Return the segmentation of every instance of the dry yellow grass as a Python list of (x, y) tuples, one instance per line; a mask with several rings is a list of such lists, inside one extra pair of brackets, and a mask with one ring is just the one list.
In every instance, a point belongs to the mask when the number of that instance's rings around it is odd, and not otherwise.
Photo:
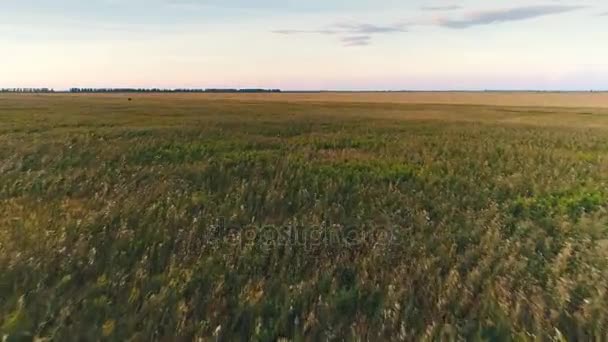
[[(295, 93), (286, 92), (282, 93), (157, 93), (119, 94), (115, 93), (101, 94), (67, 94), (63, 96), (82, 97), (124, 97), (153, 98), (158, 97), (176, 99), (201, 100), (220, 100), (254, 102), (307, 102), (330, 103), (374, 103), (397, 104), (427, 104), (495, 106), (506, 107), (550, 107), (573, 108), (608, 108), (608, 92), (325, 92)], [(0, 94), (0, 99), (18, 96), (33, 97), (57, 96), (55, 94), (13, 94), (4, 96)]]
[(235, 93), (211, 94), (180, 94), (175, 96), (196, 97), (200, 98), (221, 100), (299, 102), (335, 102), (368, 103), (422, 104), (488, 105), (493, 106), (522, 106), (545, 107), (590, 108), (608, 108), (608, 92), (362, 92), (358, 93), (342, 92), (323, 92), (319, 93), (269, 93), (239, 94)]
[[(584, 93), (483, 92), (410, 92), (372, 93), (324, 92), (319, 93), (134, 93), (79, 94), (0, 94), (0, 127), (4, 126), (1, 118), (9, 113), (5, 111), (23, 110), (22, 106), (51, 108), (58, 113), (63, 113), (66, 106), (81, 107), (82, 111), (77, 111), (78, 120), (84, 119), (92, 106), (125, 106), (126, 98), (134, 98), (127, 104), (128, 109), (149, 120), (149, 115), (160, 115), (156, 118), (164, 118), (168, 115), (173, 115), (197, 112), (204, 108), (216, 114), (224, 111), (237, 112), (241, 115), (259, 115), (259, 110), (282, 113), (272, 118), (283, 121), (282, 116), (301, 114), (307, 117), (339, 117), (343, 120), (357, 119), (414, 120), (449, 122), (469, 122), (548, 127), (591, 128), (608, 128), (608, 92)], [(124, 119), (124, 115), (111, 111), (101, 114), (105, 118), (117, 116)], [(139, 125), (140, 120), (130, 120), (128, 126)], [(20, 118), (30, 120), (36, 117), (30, 115)]]

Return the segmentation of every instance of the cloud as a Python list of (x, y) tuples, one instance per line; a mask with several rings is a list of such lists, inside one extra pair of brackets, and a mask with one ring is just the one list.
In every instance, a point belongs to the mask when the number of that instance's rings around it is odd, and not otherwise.
[(398, 32), (405, 32), (406, 30), (405, 25), (401, 24), (388, 25), (384, 26), (380, 26), (371, 24), (361, 23), (343, 23), (334, 25), (334, 28), (348, 33), (371, 34), (393, 33)]
[(379, 25), (364, 23), (349, 22), (347, 23), (337, 23), (323, 29), (308, 30), (300, 29), (281, 29), (272, 31), (272, 33), (286, 35), (309, 34), (334, 35), (340, 36), (340, 40), (344, 46), (361, 46), (370, 45), (374, 35), (407, 32), (406, 24), (398, 23), (390, 25)]
[(371, 42), (371, 36), (361, 35), (363, 36), (349, 36), (341, 38), (341, 42), (342, 42), (344, 46), (354, 47), (355, 46), (366, 46), (370, 44)]
[(426, 11), (449, 11), (462, 9), (463, 7), (459, 5), (440, 5), (438, 6), (425, 6), (421, 7), (421, 10)]
[(582, 6), (548, 5), (538, 5), (536, 6), (527, 6), (504, 9), (492, 10), (476, 12), (472, 12), (459, 19), (441, 18), (438, 21), (438, 25), (448, 28), (457, 29), (463, 29), (475, 26), (515, 21), (519, 21), (529, 19), (556, 14), (564, 13), (574, 11), (583, 8)]
[(600, 13), (599, 16), (608, 16), (608, 12), (603, 12), (605, 13)]
[[(505, 9), (499, 9), (483, 11), (477, 11), (466, 13), (461, 18), (442, 17), (433, 20), (431, 24), (453, 29), (464, 29), (476, 26), (485, 25), (530, 19), (545, 16), (569, 12), (584, 8), (584, 6), (571, 6), (555, 4), (556, 5), (546, 5), (524, 6)], [(407, 32), (407, 26), (404, 22), (382, 25), (366, 23), (348, 22), (350, 23), (337, 23), (322, 29), (281, 29), (272, 31), (273, 33), (286, 35), (309, 34), (334, 35), (339, 36), (344, 46), (357, 46), (370, 45), (375, 35)], [(445, 11), (461, 9), (463, 7), (456, 5), (439, 5), (435, 6), (426, 6), (421, 8), (426, 11)]]

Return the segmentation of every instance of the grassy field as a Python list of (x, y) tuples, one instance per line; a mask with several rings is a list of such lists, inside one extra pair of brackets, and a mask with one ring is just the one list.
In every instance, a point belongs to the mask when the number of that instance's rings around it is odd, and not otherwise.
[(416, 100), (364, 100), (356, 95), (291, 95), (139, 95), (0, 95), (0, 335), (16, 340), (38, 337), (56, 340), (118, 340), (147, 341), (174, 338), (212, 340), (351, 340), (453, 340), (575, 340), (608, 339), (608, 107), (605, 100), (572, 100), (571, 94), (551, 94), (551, 99), (498, 102), (481, 94), (451, 94), (451, 100), (426, 94)]
[[(296, 102), (337, 103), (429, 104), (460, 105), (513, 106), (519, 106), (577, 108), (608, 108), (608, 92), (451, 92), (444, 92), (325, 92), (295, 93), (210, 93), (188, 94), (184, 95), (184, 99), (217, 100), (283, 102), (291, 101)], [(173, 98), (180, 98), (180, 94), (174, 94)]]

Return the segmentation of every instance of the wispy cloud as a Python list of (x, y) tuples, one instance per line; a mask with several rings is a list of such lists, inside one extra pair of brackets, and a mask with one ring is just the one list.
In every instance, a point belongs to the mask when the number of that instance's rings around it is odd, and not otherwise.
[[(306, 34), (334, 35), (339, 37), (340, 42), (345, 46), (357, 46), (370, 45), (376, 35), (407, 32), (408, 24), (415, 25), (436, 25), (452, 29), (464, 29), (477, 26), (519, 21), (570, 12), (585, 8), (585, 6), (578, 6), (554, 4), (545, 5), (523, 6), (510, 8), (468, 12), (459, 17), (447, 16), (425, 20), (402, 22), (390, 24), (375, 24), (354, 22), (338, 23), (319, 29), (282, 29), (271, 31), (277, 34), (289, 35)], [(420, 8), (425, 11), (449, 11), (463, 9), (458, 5), (440, 5), (432, 6), (428, 5)], [(608, 15), (608, 13), (601, 13), (602, 17)]]
[(583, 6), (549, 5), (539, 5), (535, 6), (525, 6), (512, 8), (473, 12), (468, 13), (464, 17), (455, 19), (451, 18), (439, 18), (437, 23), (441, 26), (454, 29), (463, 29), (475, 26), (525, 20), (545, 16), (569, 12), (584, 8)]
[(600, 13), (599, 16), (608, 16), (608, 12), (602, 12), (604, 13)]
[(341, 42), (346, 46), (366, 46), (370, 44), (371, 42), (371, 36), (368, 36), (365, 35), (361, 36), (349, 36), (341, 38)]
[(426, 11), (449, 11), (462, 9), (463, 7), (459, 5), (438, 5), (436, 6), (425, 6), (421, 7), (421, 10)]
[(340, 36), (340, 41), (345, 46), (361, 46), (370, 45), (374, 35), (394, 33), (407, 32), (406, 24), (398, 23), (390, 25), (379, 25), (364, 23), (349, 22), (347, 23), (337, 23), (323, 29), (306, 30), (300, 29), (283, 29), (271, 31), (274, 33), (286, 35), (305, 34), (311, 34), (334, 35)]
[(395, 33), (396, 32), (406, 32), (405, 24), (382, 25), (382, 26), (364, 23), (342, 23), (340, 24), (335, 24), (334, 27), (339, 31), (350, 33), (369, 34)]

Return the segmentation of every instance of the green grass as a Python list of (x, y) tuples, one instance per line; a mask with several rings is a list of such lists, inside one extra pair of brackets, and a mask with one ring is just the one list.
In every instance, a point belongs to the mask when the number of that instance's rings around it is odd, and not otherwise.
[[(124, 96), (0, 95), (0, 335), (15, 339), (48, 338), (53, 340), (96, 339), (145, 341), (167, 338), (240, 339), (347, 340), (357, 336), (367, 340), (428, 339), (534, 340), (608, 338), (608, 110), (587, 108), (583, 116), (575, 109), (440, 105), (250, 102), (200, 99), (195, 96), (135, 96), (131, 103)], [(322, 237), (322, 241), (304, 241), (312, 236)]]

